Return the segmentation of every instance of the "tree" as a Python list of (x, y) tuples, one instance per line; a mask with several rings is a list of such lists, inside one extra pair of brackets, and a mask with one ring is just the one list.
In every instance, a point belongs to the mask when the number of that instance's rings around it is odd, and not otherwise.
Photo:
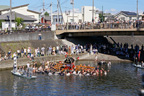
[(17, 27), (18, 25), (19, 27), (20, 23), (21, 25), (24, 20), (22, 18), (18, 17), (17, 17), (15, 18), (15, 22), (17, 22)]
[(99, 14), (100, 22), (101, 22), (105, 21), (105, 17), (101, 14)]
[(47, 12), (44, 13), (45, 16), (49, 16), (49, 13)]

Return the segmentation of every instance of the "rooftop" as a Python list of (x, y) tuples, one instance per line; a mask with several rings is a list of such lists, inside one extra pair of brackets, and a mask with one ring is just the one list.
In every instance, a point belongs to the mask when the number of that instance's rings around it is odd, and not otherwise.
[[(24, 4), (26, 5), (15, 6), (17, 7), (12, 7), (12, 9), (15, 9), (21, 7), (28, 6), (30, 4)], [(8, 7), (0, 10), (1, 11), (6, 11), (11, 9)]]
[(136, 16), (138, 14), (134, 12), (124, 11), (120, 11), (123, 13), (129, 16), (132, 16), (130, 15)]
[[(10, 10), (10, 7), (8, 7), (10, 6), (0, 5), (0, 11), (6, 11)], [(25, 5), (21, 5), (13, 7), (11, 8), (14, 9), (27, 6), (30, 4), (23, 4)], [(41, 13), (39, 12), (35, 11), (27, 9), (29, 10), (26, 10), (34, 13), (39, 14)]]
[[(22, 18), (23, 20), (28, 21), (35, 21), (37, 20), (33, 18), (25, 15), (20, 14), (16, 12), (12, 12), (12, 20), (15, 20), (16, 17)], [(1, 15), (0, 16), (0, 20), (9, 20), (10, 15), (9, 11), (8, 13)]]
[(10, 7), (6, 5), (0, 5), (0, 10), (6, 9)]

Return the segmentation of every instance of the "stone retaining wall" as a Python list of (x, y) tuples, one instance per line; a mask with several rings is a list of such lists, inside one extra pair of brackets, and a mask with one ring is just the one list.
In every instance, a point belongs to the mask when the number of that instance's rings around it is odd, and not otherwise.
[(16, 33), (8, 34), (0, 35), (0, 42), (4, 42), (19, 41), (23, 41), (34, 40), (38, 40), (39, 36), (37, 35), (40, 33), (42, 34), (42, 40), (53, 39), (55, 38), (55, 34), (54, 36), (55, 33), (50, 31), (46, 32), (36, 32), (24, 33)]

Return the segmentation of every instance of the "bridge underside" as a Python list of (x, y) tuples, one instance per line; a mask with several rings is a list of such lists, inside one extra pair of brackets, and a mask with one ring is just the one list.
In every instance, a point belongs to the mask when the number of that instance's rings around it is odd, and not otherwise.
[(100, 30), (60, 30), (56, 31), (57, 36), (58, 35), (61, 35), (70, 37), (83, 36), (123, 36), (121, 35), (130, 36), (134, 36), (132, 35), (139, 36), (144, 35), (144, 29), (138, 29), (140, 30), (134, 29), (116, 29), (118, 30), (114, 29), (113, 30), (111, 29), (102, 29), (104, 30), (98, 29)]

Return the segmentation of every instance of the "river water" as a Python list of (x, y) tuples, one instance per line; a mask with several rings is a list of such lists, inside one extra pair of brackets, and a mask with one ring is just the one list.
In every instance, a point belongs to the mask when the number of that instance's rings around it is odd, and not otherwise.
[[(69, 77), (65, 76), (54, 76), (56, 75), (51, 76), (39, 74), (37, 75), (38, 77), (37, 79), (31, 80), (15, 76), (13, 76), (10, 72), (10, 70), (0, 72), (0, 96), (137, 96), (138, 94), (138, 89), (142, 89), (141, 85), (142, 81), (141, 80), (141, 76), (143, 72), (143, 69), (137, 69), (130, 64), (124, 63), (112, 63), (112, 64), (107, 75), (91, 76), (81, 76), (83, 77), (77, 76), (73, 76), (73, 75)], [(92, 61), (79, 61), (81, 62), (77, 62), (77, 64), (91, 64), (95, 67), (95, 63)]]

